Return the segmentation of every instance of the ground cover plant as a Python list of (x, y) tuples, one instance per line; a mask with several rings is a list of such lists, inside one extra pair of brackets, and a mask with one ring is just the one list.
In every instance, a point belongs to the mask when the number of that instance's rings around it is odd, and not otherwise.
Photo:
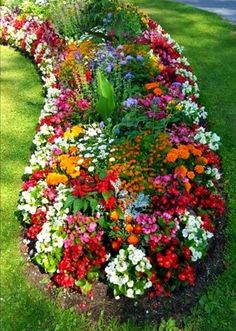
[[(112, 90), (111, 84), (109, 84), (109, 80), (107, 79), (105, 79), (104, 73), (107, 73), (107, 71), (102, 68), (103, 70), (104, 71), (100, 70), (98, 71), (93, 75), (97, 77), (96, 78), (97, 85), (95, 88), (93, 85), (92, 90), (93, 94), (95, 94), (95, 96), (97, 91), (97, 96), (96, 97), (99, 101), (98, 103), (94, 102), (95, 106), (98, 111), (98, 115), (94, 114), (92, 115), (94, 116), (98, 116), (98, 120), (100, 120), (100, 127), (99, 129), (103, 129), (104, 131), (104, 125), (105, 127), (105, 128), (109, 126), (109, 121), (107, 121), (107, 114), (103, 114), (102, 110), (105, 108), (106, 108), (107, 100), (106, 96), (102, 95), (102, 86), (101, 88), (102, 83), (106, 82), (106, 87), (109, 92), (109, 96), (113, 96), (109, 98), (114, 100), (113, 101), (107, 108), (109, 112), (113, 107), (115, 110), (115, 105), (116, 103), (113, 91)], [(120, 129), (113, 133), (115, 133), (115, 135), (113, 139), (120, 139), (116, 137), (119, 136), (120, 132), (118, 131), (121, 131), (123, 135), (125, 135), (127, 130), (127, 125), (130, 125), (131, 122), (131, 126), (128, 126), (129, 130), (128, 134), (130, 135), (130, 131), (133, 130), (134, 132), (137, 127), (137, 122), (135, 122), (136, 118), (132, 118), (132, 116), (130, 120), (130, 118), (122, 123), (116, 127), (116, 129)], [(78, 83), (78, 81), (73, 81), (73, 79), (68, 82), (67, 76), (66, 78), (65, 75), (64, 68), (62, 65), (62, 69), (60, 73), (63, 80), (63, 84), (68, 84), (67, 89), (69, 89), (72, 85), (74, 89), (75, 84), (78, 84), (79, 88), (81, 84), (80, 79)], [(69, 223), (73, 225), (75, 222), (79, 224), (79, 226), (81, 226), (81, 222), (86, 225), (90, 226), (91, 222), (91, 219), (82, 219), (82, 216), (79, 211), (76, 215), (76, 220), (73, 219), (71, 223)], [(130, 222), (126, 222), (127, 229), (125, 229), (126, 232), (125, 233), (121, 233), (121, 237), (123, 234), (123, 242), (127, 239), (132, 235), (133, 229), (131, 231), (131, 228), (136, 226), (137, 225), (133, 224)], [(127, 108), (137, 106), (136, 101), (138, 99), (132, 98), (132, 100), (130, 96), (127, 96), (129, 97), (125, 100), (122, 100), (122, 105)], [(122, 208), (118, 209), (118, 211), (112, 209), (112, 210), (109, 214), (110, 219), (115, 222), (124, 221), (121, 219), (117, 220), (117, 213), (120, 214), (118, 213), (122, 214)], [(165, 130), (170, 130), (170, 126), (172, 127), (173, 124), (172, 124), (171, 120), (166, 123), (161, 120), (166, 118), (165, 117), (162, 113), (163, 118), (157, 118), (157, 119), (160, 123), (161, 121), (160, 130), (162, 130), (166, 127), (167, 129)], [(152, 87), (147, 83), (145, 87), (146, 87), (148, 91), (149, 89), (154, 91), (154, 89), (156, 90), (153, 94), (157, 93), (160, 94), (158, 97), (162, 98), (162, 92), (160, 91), (159, 84), (158, 86), (154, 84), (153, 83)], [(113, 89), (116, 86), (116, 90), (119, 90), (119, 94), (120, 93), (122, 93), (120, 91), (125, 92), (127, 89), (127, 87), (122, 85), (123, 86), (118, 85), (118, 87), (115, 84), (115, 78), (111, 74), (110, 81), (114, 82), (113, 83)], [(66, 130), (68, 138), (69, 139), (74, 138), (74, 133), (76, 138), (76, 136), (78, 132), (75, 132), (75, 130), (81, 130), (81, 128), (75, 127), (73, 133), (73, 130)], [(77, 188), (77, 196), (82, 197), (84, 196), (83, 191), (83, 187), (80, 182), (75, 188), (76, 190)], [(192, 221), (195, 220), (195, 222), (200, 221), (200, 219), (196, 217), (194, 218), (193, 219), (194, 215), (189, 215), (187, 214), (183, 216), (183, 223), (185, 222), (184, 219), (188, 218), (192, 220)], [(54, 186), (53, 182), (50, 182), (50, 180), (55, 180), (55, 176), (53, 177), (49, 175), (51, 174), (47, 174), (47, 184)], [(112, 241), (111, 242), (111, 246), (113, 242), (115, 242), (114, 247), (112, 245), (112, 249), (116, 252), (116, 248), (115, 244), (119, 246), (119, 244), (120, 244), (118, 240), (112, 240), (115, 239), (111, 236)], [(163, 263), (163, 266), (159, 263), (162, 262), (157, 260), (157, 261), (160, 265), (158, 266), (161, 267), (165, 269), (169, 269), (169, 263), (167, 267), (167, 263), (170, 262), (169, 260), (163, 262), (166, 263), (166, 268)], [(29, 226), (28, 235), (28, 236), (31, 240), (33, 238), (29, 237), (35, 233), (31, 234), (35, 228), (34, 229), (32, 224), (30, 228)], [(154, 118), (155, 113), (158, 113), (158, 110), (154, 109), (152, 109), (150, 110), (148, 116), (153, 116)], [(138, 220), (140, 219), (137, 220), (137, 224), (141, 224), (143, 228), (143, 224), (146, 224), (147, 220), (145, 219)], [(67, 229), (69, 235), (71, 235), (71, 233), (75, 234), (75, 228), (71, 227)], [(166, 158), (168, 154), (170, 158), (172, 157), (176, 157), (176, 155), (172, 155), (170, 154), (175, 154), (176, 151), (172, 151), (175, 153), (169, 153), (171, 150), (171, 146), (168, 152), (167, 150)], [(140, 238), (142, 233), (135, 233), (134, 231), (134, 237), (136, 240)], [(178, 178), (177, 174), (178, 172), (177, 170), (176, 174), (174, 170), (177, 166), (175, 165), (172, 167), (170, 167), (170, 171), (172, 171)], [(108, 198), (109, 200), (112, 196), (112, 195), (107, 197), (107, 201), (106, 202), (106, 197), (102, 197), (100, 198), (104, 198), (104, 202), (103, 202), (105, 206), (106, 207), (105, 203), (109, 201)], [(82, 284), (78, 283), (78, 285), (80, 288), (80, 290), (83, 290), (84, 285), (86, 286), (89, 284)], [(141, 243), (141, 246), (138, 242), (133, 242), (134, 245), (140, 245), (140, 246), (137, 247), (145, 248), (145, 243), (143, 247)], [(104, 223), (101, 222), (104, 222), (105, 221), (100, 219), (99, 220), (102, 224), (100, 224), (101, 228), (103, 226), (105, 227)], [(155, 131), (159, 132), (158, 131), (159, 127), (155, 127), (155, 121), (154, 124), (152, 121), (152, 124), (155, 128)], [(159, 181), (162, 179), (156, 177), (157, 186), (158, 185), (160, 185)], [(135, 86), (135, 94), (136, 92), (138, 96), (140, 92), (136, 90), (139, 87)], [(141, 122), (140, 122), (143, 126), (143, 121), (145, 124), (145, 120), (141, 117)], [(129, 137), (129, 141), (130, 139), (132, 142), (132, 138), (136, 137), (137, 133), (135, 133), (134, 137)], [(122, 154), (120, 155), (119, 151), (117, 154), (119, 159), (120, 156), (121, 158), (122, 161)], [(80, 118), (79, 121), (80, 121), (84, 120), (86, 124), (87, 118), (86, 117), (81, 120)], [(147, 149), (144, 145), (144, 152), (142, 153), (147, 153)], [(91, 211), (93, 209), (92, 202), (91, 200), (91, 204), (89, 207), (91, 208)], [(129, 247), (134, 250), (133, 246), (129, 245), (127, 249), (128, 251)], [(122, 294), (128, 294), (128, 290), (124, 290), (124, 293)], [(103, 177), (104, 175), (103, 173), (104, 169), (101, 169), (102, 174), (100, 175)], [(70, 74), (72, 73), (70, 71), (69, 73), (70, 77), (74, 77), (75, 76)], [(141, 212), (137, 217), (138, 219), (138, 216), (142, 217), (142, 213)], [(78, 118), (76, 118), (72, 120), (74, 121), (78, 121)], [(73, 201), (73, 209), (74, 207), (74, 199), (69, 199)], [(146, 130), (149, 130), (151, 129), (148, 127), (144, 129)], [(128, 151), (131, 149), (129, 145), (127, 149)], [(65, 177), (60, 177), (61, 179), (66, 180)], [(168, 176), (164, 179), (167, 180), (167, 184), (168, 182)], [(42, 215), (37, 215), (38, 218), (42, 217)], [(98, 50), (98, 59), (100, 55), (99, 51)], [(166, 252), (166, 255), (168, 255), (167, 252), (167, 248), (165, 248)], [(128, 83), (132, 86), (128, 88), (133, 88), (132, 84)], [(115, 118), (115, 121), (119, 121), (119, 119)], [(154, 222), (151, 222), (150, 220), (150, 224), (153, 225)], [(142, 197), (142, 201), (143, 201), (145, 197), (146, 196)], [(127, 231), (130, 227), (131, 232)], [(83, 91), (83, 93), (88, 93), (87, 91)], [(139, 141), (136, 141), (139, 147)], [(181, 163), (178, 167), (182, 167), (182, 165)], [(98, 180), (102, 180), (105, 178), (98, 178), (100, 179)], [(145, 214), (144, 217), (148, 217), (149, 216)], [(102, 107), (98, 106), (102, 103)], [(175, 119), (175, 122), (179, 121), (177, 120), (179, 119)], [(68, 201), (70, 207), (70, 205), (71, 201)], [(123, 256), (122, 260), (124, 260), (125, 256)], [(171, 265), (172, 268), (175, 269), (174, 266)], [(66, 176), (63, 174), (61, 174), (61, 176)], [(145, 189), (147, 190), (150, 188), (148, 187)], [(131, 227), (129, 225), (129, 227), (127, 226), (131, 223)], [(161, 224), (158, 224), (160, 227), (161, 229)], [(138, 252), (142, 255), (144, 253)], [(144, 257), (144, 256), (142, 256), (142, 257), (145, 262)], [(90, 290), (90, 286), (88, 286), (89, 291)], [(170, 113), (173, 111), (171, 108)], [(108, 74), (110, 70), (110, 68), (109, 67)], [(132, 123), (132, 120), (134, 120), (134, 123)], [(89, 164), (87, 168), (89, 168), (90, 165)], [(31, 178), (31, 180), (34, 180), (34, 178)], [(87, 204), (89, 204), (90, 202), (89, 200)], [(113, 228), (112, 226), (112, 230), (115, 232)], [(115, 263), (116, 260), (115, 259), (113, 263)], [(135, 277), (134, 280), (135, 281), (137, 277)], [(66, 72), (66, 76), (68, 73), (68, 72)], [(137, 115), (138, 112), (134, 114)], [(185, 151), (180, 151), (181, 153)], [(66, 170), (67, 173), (67, 169), (62, 169), (65, 170)], [(76, 51), (74, 48), (73, 51)], [(76, 67), (76, 71), (78, 72), (77, 69)], [(101, 109), (100, 113), (99, 110), (99, 109)], [(179, 177), (182, 178), (182, 175)], [(93, 201), (94, 205), (96, 204)], [(117, 239), (120, 237), (120, 233), (119, 236)], [(159, 254), (158, 257), (161, 257)], [(87, 72), (87, 76), (89, 76), (88, 74)], [(144, 79), (142, 76), (142, 80)], [(96, 92), (96, 88), (97, 86), (97, 90)], [(177, 95), (178, 97), (178, 93), (177, 91)], [(102, 119), (103, 121), (102, 123), (101, 121)], [(141, 143), (141, 147), (143, 147), (142, 145)], [(94, 196), (93, 199), (95, 199), (96, 200)], [(148, 234), (150, 233), (146, 233), (144, 234)], [(50, 264), (49, 267), (50, 268), (51, 268)], [(112, 264), (110, 267), (112, 268)], [(86, 291), (87, 291), (86, 287), (85, 290)], [(129, 56), (130, 54), (126, 55)], [(164, 159), (167, 161), (169, 160)], [(186, 228), (188, 229), (187, 225)], [(103, 55), (103, 54), (104, 53), (100, 54)], [(144, 92), (142, 92), (142, 93), (146, 93)], [(148, 131), (148, 134), (150, 134)], [(179, 157), (180, 159), (182, 158), (180, 157)], [(133, 193), (132, 190), (131, 193)], [(116, 211), (116, 213), (112, 213), (115, 212)], [(139, 231), (141, 231), (140, 228)], [(117, 233), (119, 231), (118, 229)], [(173, 255), (172, 258), (174, 258)], [(107, 66), (106, 69), (108, 68)], [(125, 75), (127, 74), (126, 72)], [(132, 92), (133, 94), (133, 89)], [(179, 148), (174, 148), (177, 149)], [(185, 159), (184, 157), (183, 160)], [(61, 160), (64, 161), (66, 160)], [(196, 166), (195, 164), (194, 167)], [(84, 199), (79, 199), (82, 200)], [(85, 205), (86, 207), (86, 202)], [(93, 222), (94, 224), (94, 219)], [(119, 223), (118, 226), (120, 225)], [(129, 255), (129, 250), (128, 253)], [(175, 262), (174, 260), (173, 263)], [(47, 270), (50, 271), (52, 270)], [(109, 276), (109, 271), (108, 274)], [(87, 279), (86, 282), (88, 281)], [(167, 284), (168, 286), (168, 281)], [(99, 98), (100, 96), (100, 100)], [(82, 194), (81, 192), (82, 190)], [(31, 233), (30, 231), (31, 229)]]

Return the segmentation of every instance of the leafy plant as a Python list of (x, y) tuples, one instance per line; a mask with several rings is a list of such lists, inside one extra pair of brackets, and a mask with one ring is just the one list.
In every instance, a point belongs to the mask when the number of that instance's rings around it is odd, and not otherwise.
[(98, 92), (99, 98), (96, 105), (96, 109), (97, 111), (105, 122), (107, 122), (116, 108), (116, 100), (113, 87), (111, 83), (108, 80), (104, 73), (99, 69), (98, 68), (97, 75), (97, 80)]

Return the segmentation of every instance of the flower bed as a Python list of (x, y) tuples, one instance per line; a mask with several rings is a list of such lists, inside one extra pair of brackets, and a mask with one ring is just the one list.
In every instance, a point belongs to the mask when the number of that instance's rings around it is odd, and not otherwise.
[[(14, 46), (31, 57), (39, 70), (44, 84), (45, 100), (34, 140), (34, 150), (25, 173), (18, 208), (18, 216), (25, 228), (25, 236), (29, 249), (30, 258), (49, 274), (56, 285), (71, 288), (81, 293), (91, 296), (94, 284), (99, 281), (105, 283), (111, 288), (116, 299), (125, 296), (129, 298), (167, 296), (182, 285), (194, 285), (196, 281), (195, 264), (207, 254), (209, 243), (217, 228), (219, 217), (224, 213), (224, 204), (220, 187), (220, 160), (216, 152), (219, 147), (219, 136), (207, 130), (205, 108), (198, 103), (199, 93), (195, 77), (181, 49), (159, 25), (147, 17), (137, 14), (142, 30), (139, 34), (121, 38), (108, 26), (118, 13), (108, 9), (103, 21), (106, 29), (84, 34), (73, 41), (59, 35), (52, 24), (33, 15), (5, 9), (2, 19), (2, 43)], [(131, 6), (130, 15), (138, 13)]]

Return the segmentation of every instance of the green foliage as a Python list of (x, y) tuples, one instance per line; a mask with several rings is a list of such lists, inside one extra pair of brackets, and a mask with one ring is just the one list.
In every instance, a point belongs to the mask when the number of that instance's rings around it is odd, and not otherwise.
[(74, 38), (78, 37), (81, 33), (80, 25), (81, 15), (81, 7), (85, 1), (77, 0), (68, 0), (64, 1), (58, 0), (51, 0), (49, 4), (49, 14), (50, 18), (53, 22), (58, 31), (61, 35), (66, 36), (70, 38)]
[(98, 69), (97, 74), (97, 78), (98, 96), (98, 100), (96, 105), (96, 109), (99, 114), (106, 123), (108, 119), (112, 117), (112, 115), (116, 108), (116, 101), (113, 87), (111, 83), (110, 83), (105, 75), (102, 71)]
[(46, 18), (48, 15), (48, 10), (49, 6), (48, 3), (43, 4), (39, 5), (38, 3), (37, 5), (35, 0), (6, 0), (3, 4), (11, 8), (14, 7), (19, 7), (22, 11), (23, 14), (32, 14), (38, 16), (42, 18)]
[(163, 320), (160, 326), (158, 331), (181, 331), (181, 329), (179, 329), (176, 325), (175, 321), (172, 319), (170, 319), (166, 321), (164, 320)]
[(120, 0), (99, 0), (101, 1), (91, 0), (86, 1), (78, 0), (68, 0), (64, 1), (56, 0), (50, 0), (50, 17), (57, 28), (60, 34), (69, 38), (77, 38), (86, 33), (103, 38), (107, 38), (111, 34), (120, 41), (125, 40), (141, 33), (143, 25), (140, 14), (136, 8)]
[(94, 215), (95, 211), (97, 211), (98, 204), (98, 200), (94, 197), (92, 196), (86, 195), (86, 197), (77, 198), (77, 197), (70, 195), (70, 197), (69, 195), (65, 204), (65, 208), (69, 208), (71, 212), (75, 214), (76, 213), (79, 211), (87, 212), (87, 215), (90, 211), (91, 215)]
[(4, 5), (9, 7), (13, 7), (20, 6), (22, 4), (23, 0), (3, 0), (2, 2), (1, 0), (1, 5)]

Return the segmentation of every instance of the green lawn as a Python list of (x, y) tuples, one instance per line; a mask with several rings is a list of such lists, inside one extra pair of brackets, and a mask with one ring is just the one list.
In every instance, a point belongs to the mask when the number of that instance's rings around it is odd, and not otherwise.
[[(201, 101), (208, 108), (210, 128), (218, 133), (222, 138), (222, 146), (221, 150), (226, 184), (225, 189), (228, 196), (228, 206), (227, 245), (225, 256), (227, 268), (223, 274), (218, 277), (202, 297), (198, 306), (193, 309), (192, 314), (183, 318), (187, 330), (202, 331), (236, 331), (236, 287), (235, 283), (236, 267), (236, 134), (236, 67), (234, 63), (236, 56), (236, 26), (231, 25), (215, 15), (164, 0), (133, 0), (133, 2), (143, 8), (167, 30), (175, 40), (185, 47), (184, 53), (189, 60), (198, 78), (201, 92)], [(1, 242), (2, 246), (1, 263), (1, 302), (2, 330), (7, 331), (57, 331), (64, 330), (78, 331), (89, 330), (114, 331), (159, 330), (158, 326), (154, 329), (150, 327), (140, 328), (131, 324), (121, 325), (112, 320), (108, 325), (100, 322), (95, 326), (90, 325), (89, 320), (82, 316), (75, 315), (71, 310), (62, 310), (46, 298), (44, 294), (28, 284), (23, 273), (24, 263), (19, 251), (19, 245), (20, 227), (14, 218), (18, 194), (21, 182), (20, 178), (29, 158), (29, 152), (42, 101), (40, 80), (32, 64), (18, 53), (6, 47), (2, 47), (2, 68), (1, 133), (2, 158), (1, 185), (2, 189), (1, 201), (3, 209), (1, 217)], [(162, 330), (175, 330), (162, 328)]]

